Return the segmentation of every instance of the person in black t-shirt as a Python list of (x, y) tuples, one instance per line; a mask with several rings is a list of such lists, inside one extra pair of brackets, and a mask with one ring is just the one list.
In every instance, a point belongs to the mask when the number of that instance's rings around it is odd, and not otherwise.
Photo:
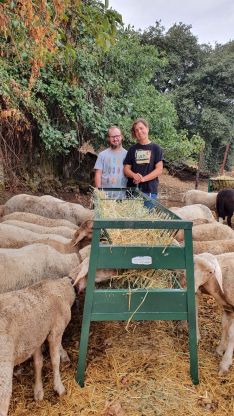
[(140, 190), (149, 196), (153, 199), (157, 199), (158, 183), (158, 178), (161, 174), (163, 169), (163, 160), (162, 162), (163, 155), (161, 147), (155, 143), (152, 143), (149, 139), (149, 126), (146, 120), (142, 118), (139, 118), (133, 123), (131, 131), (133, 137), (137, 139), (137, 144), (130, 147), (124, 161), (124, 173), (128, 178), (127, 187), (134, 187), (138, 186)]

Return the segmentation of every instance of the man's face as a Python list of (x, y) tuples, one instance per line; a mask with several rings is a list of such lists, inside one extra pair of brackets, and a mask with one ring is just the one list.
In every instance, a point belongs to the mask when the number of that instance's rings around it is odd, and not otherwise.
[(108, 136), (110, 147), (113, 149), (117, 149), (121, 147), (122, 145), (122, 138), (121, 131), (117, 128), (111, 128), (109, 131), (109, 136)]
[(134, 131), (135, 135), (136, 138), (139, 143), (148, 139), (149, 128), (145, 126), (142, 122), (138, 122), (134, 127)]

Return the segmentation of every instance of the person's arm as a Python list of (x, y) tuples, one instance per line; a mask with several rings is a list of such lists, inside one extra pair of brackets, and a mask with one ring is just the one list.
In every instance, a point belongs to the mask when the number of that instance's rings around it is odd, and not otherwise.
[(142, 175), (138, 174), (140, 173), (135, 173), (131, 170), (132, 166), (130, 165), (125, 164), (124, 167), (124, 175), (128, 177), (133, 179), (134, 183), (136, 183), (136, 184), (141, 182)]
[(141, 182), (146, 182), (154, 179), (162, 174), (163, 168), (163, 161), (159, 161), (159, 162), (155, 164), (155, 169), (151, 172), (148, 175), (144, 176), (141, 175)]
[(100, 188), (101, 186), (101, 182), (102, 170), (100, 169), (96, 169), (95, 172), (94, 183), (95, 181), (95, 187)]

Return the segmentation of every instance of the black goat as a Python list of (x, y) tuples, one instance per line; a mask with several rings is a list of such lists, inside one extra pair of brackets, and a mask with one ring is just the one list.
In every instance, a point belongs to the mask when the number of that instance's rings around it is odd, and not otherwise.
[(233, 214), (234, 210), (234, 189), (224, 189), (219, 191), (217, 196), (216, 203), (216, 208), (218, 216), (224, 220), (226, 216), (227, 218), (227, 224), (231, 227), (232, 227), (231, 222), (231, 218)]

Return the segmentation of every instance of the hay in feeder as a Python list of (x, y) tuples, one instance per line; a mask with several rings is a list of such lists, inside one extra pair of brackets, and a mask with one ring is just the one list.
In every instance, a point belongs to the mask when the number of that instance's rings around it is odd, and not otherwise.
[[(96, 204), (99, 216), (100, 219), (111, 220), (127, 220), (132, 221), (136, 220), (159, 221), (164, 221), (171, 220), (171, 214), (163, 211), (157, 205), (151, 210), (144, 206), (144, 200), (141, 196), (127, 198), (120, 200), (110, 199), (103, 191), (95, 190), (94, 193), (96, 200)], [(158, 229), (114, 229), (106, 230), (110, 242), (117, 245), (169, 245), (172, 243), (177, 230), (165, 229)]]
[(21, 373), (14, 377), (13, 390), (9, 416), (135, 416), (167, 416), (172, 414), (180, 416), (202, 416), (207, 415), (224, 416), (233, 414), (234, 406), (233, 388), (234, 384), (234, 372), (233, 368), (225, 377), (218, 377), (218, 364), (220, 360), (214, 352), (220, 337), (221, 327), (220, 322), (221, 310), (211, 298), (204, 296), (199, 307), (199, 311), (202, 340), (199, 349), (199, 365), (200, 383), (197, 387), (193, 385), (189, 375), (188, 337), (186, 329), (180, 328), (176, 322), (168, 321), (162, 321), (132, 322), (128, 332), (125, 331), (125, 322), (93, 322), (91, 326), (88, 356), (88, 363), (85, 380), (85, 386), (82, 390), (74, 380), (77, 361), (80, 321), (78, 313), (73, 310), (73, 316), (64, 338), (64, 346), (67, 350), (71, 359), (71, 366), (62, 365), (61, 375), (67, 391), (63, 397), (59, 398), (53, 393), (51, 365), (47, 353), (43, 373), (45, 397), (42, 402), (34, 402), (32, 381), (33, 377), (32, 363), (28, 362), (20, 366)]
[(214, 191), (218, 191), (222, 189), (229, 188), (230, 188), (234, 189), (234, 178), (229, 176), (222, 175), (215, 178), (210, 178), (210, 181), (212, 186), (212, 190)]
[(110, 282), (110, 286), (113, 288), (118, 288), (139, 289), (162, 288), (171, 288), (180, 287), (179, 281), (180, 279), (180, 272), (176, 270), (171, 270), (149, 269), (130, 269), (123, 271), (119, 271), (117, 276), (113, 277)]

